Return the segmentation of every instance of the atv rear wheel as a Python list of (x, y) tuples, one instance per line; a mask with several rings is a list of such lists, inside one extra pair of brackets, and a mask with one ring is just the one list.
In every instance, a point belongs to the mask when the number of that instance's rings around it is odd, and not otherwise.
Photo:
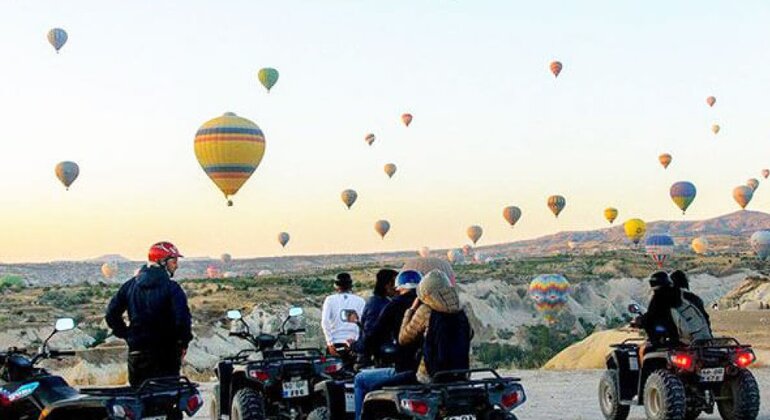
[(686, 399), (684, 386), (681, 380), (674, 374), (666, 370), (661, 369), (655, 371), (647, 378), (644, 389), (644, 405), (646, 414), (648, 420), (678, 420), (685, 418), (686, 408)]
[(618, 373), (616, 370), (606, 370), (600, 381), (598, 391), (600, 408), (606, 420), (624, 420), (628, 417), (630, 410), (630, 406), (620, 404), (620, 395)]
[(310, 412), (305, 420), (328, 420), (331, 418), (328, 408), (324, 407), (319, 407)]
[(220, 394), (219, 392), (220, 388), (219, 384), (215, 384), (213, 388), (211, 401), (209, 405), (209, 416), (211, 420), (220, 420), (220, 409), (219, 411), (220, 404)]
[(264, 403), (261, 394), (252, 389), (245, 388), (238, 391), (233, 398), (231, 409), (231, 420), (263, 420), (266, 418), (264, 410)]
[(758, 415), (760, 403), (760, 397), (758, 385), (753, 375), (750, 371), (741, 368), (736, 375), (726, 379), (721, 388), (720, 396), (727, 399), (717, 401), (718, 410), (722, 418), (726, 420), (739, 420), (756, 419)]

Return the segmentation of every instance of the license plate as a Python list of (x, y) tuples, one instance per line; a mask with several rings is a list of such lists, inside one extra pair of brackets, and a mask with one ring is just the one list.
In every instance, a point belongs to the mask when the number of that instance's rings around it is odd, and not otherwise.
[(291, 381), (283, 382), (283, 398), (297, 398), (304, 397), (309, 395), (309, 384), (307, 380), (303, 380), (299, 381)]
[(462, 415), (454, 416), (444, 417), (444, 420), (476, 420), (476, 416), (472, 414), (464, 414), (466, 415)]
[(700, 370), (699, 374), (701, 382), (718, 382), (723, 381), (724, 377), (724, 368), (710, 368), (708, 369), (704, 369)]
[(639, 371), (638, 360), (635, 356), (633, 357), (629, 357), (629, 370), (634, 371)]
[(144, 420), (165, 420), (168, 418), (165, 416), (152, 416), (148, 417), (143, 417)]
[(345, 409), (347, 413), (351, 413), (355, 412), (355, 397), (354, 392), (346, 392), (345, 395)]

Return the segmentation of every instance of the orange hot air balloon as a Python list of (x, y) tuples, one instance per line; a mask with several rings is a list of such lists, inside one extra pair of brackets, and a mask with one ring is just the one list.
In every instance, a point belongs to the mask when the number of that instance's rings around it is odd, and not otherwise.
[(375, 231), (380, 235), (383, 240), (385, 236), (389, 231), (390, 229), (390, 223), (386, 220), (378, 220), (375, 224)]
[(554, 74), (555, 77), (558, 77), (563, 67), (561, 62), (557, 61), (552, 61), (549, 66), (550, 67), (550, 71)]
[(672, 156), (668, 153), (664, 153), (659, 156), (659, 160), (660, 164), (665, 168), (663, 169), (667, 169), (672, 160)]
[(469, 227), (468, 227), (466, 231), (467, 236), (471, 239), (474, 245), (477, 243), (477, 242), (481, 237), (483, 233), (483, 229), (479, 226), (478, 225), (474, 225)]
[(716, 101), (716, 98), (713, 96), (708, 96), (706, 99), (706, 103), (710, 106), (708, 107), (713, 107)]
[(748, 205), (752, 198), (754, 190), (750, 186), (742, 185), (741, 186), (735, 187), (733, 191), (733, 196), (734, 200), (735, 200), (743, 210)]
[(404, 125), (407, 127), (411, 124), (413, 118), (412, 114), (408, 113), (404, 113), (403, 115), (402, 113), (401, 119)]

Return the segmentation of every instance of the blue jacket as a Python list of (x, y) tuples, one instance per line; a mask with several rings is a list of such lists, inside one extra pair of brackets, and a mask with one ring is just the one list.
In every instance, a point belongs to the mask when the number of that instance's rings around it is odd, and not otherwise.
[(377, 319), (384, 308), (390, 301), (389, 298), (381, 296), (373, 295), (368, 300), (364, 308), (361, 320), (364, 336), (372, 330)]
[[(192, 339), (191, 326), (191, 317), (186, 295), (178, 283), (172, 280), (164, 267), (152, 266), (143, 266), (137, 276), (124, 283), (108, 305), (105, 318), (114, 335), (127, 341), (130, 351), (141, 351), (164, 352), (186, 348)], [(122, 315), (128, 311), (129, 325), (125, 323)]]

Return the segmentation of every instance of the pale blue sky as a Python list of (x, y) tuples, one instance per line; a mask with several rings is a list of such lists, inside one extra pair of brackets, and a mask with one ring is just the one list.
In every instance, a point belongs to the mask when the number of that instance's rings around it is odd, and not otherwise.
[[(603, 208), (612, 205), (620, 210), (619, 222), (634, 216), (647, 220), (683, 218), (667, 196), (670, 184), (681, 179), (695, 182), (699, 193), (685, 219), (713, 217), (736, 209), (731, 189), (770, 165), (770, 120), (765, 98), (770, 84), (768, 40), (769, 3), (760, 1), (533, 2), (451, 1), (131, 1), (5, 1), (0, 14), (0, 114), (3, 120), (1, 166), (0, 261), (29, 261), (85, 257), (115, 252), (139, 259), (150, 242), (170, 238), (188, 255), (215, 255), (227, 251), (238, 257), (303, 253), (359, 252), (463, 245), (467, 225), (480, 224), (486, 229), (480, 245), (522, 239), (564, 230), (604, 228)], [(221, 196), (197, 164), (192, 147), (194, 134), (201, 123), (230, 110), (257, 123), (266, 134), (267, 152), (259, 169), (227, 209)], [(81, 163), (81, 176), (67, 193), (53, 176), (55, 162), (69, 159)], [(267, 65), (279, 69), (282, 76), (269, 96), (256, 82), (256, 70)], [(67, 29), (70, 40), (57, 56), (44, 34), (55, 25)], [(519, 205), (525, 214), (513, 232), (500, 217), (503, 205)], [(545, 206), (548, 194), (564, 194), (569, 204), (557, 221)], [(359, 191), (359, 201), (349, 213), (339, 200), (339, 191), (351, 187)], [(390, 219), (392, 230), (384, 242), (372, 230), (378, 218)], [(762, 184), (749, 208), (767, 211), (767, 186)], [(275, 237), (283, 229), (293, 234), (288, 248), (282, 252)], [(555, 80), (547, 68), (553, 58), (565, 63), (561, 76)], [(675, 158), (666, 172), (658, 165), (657, 155), (669, 151)], [(398, 120), (403, 111), (415, 114), (413, 125), (406, 130)], [(381, 170), (391, 160), (400, 170), (390, 181)], [(362, 137), (371, 130), (379, 138), (371, 148)], [(717, 106), (708, 109), (704, 98), (715, 94)], [(716, 137), (709, 130), (714, 121), (723, 127)]]

